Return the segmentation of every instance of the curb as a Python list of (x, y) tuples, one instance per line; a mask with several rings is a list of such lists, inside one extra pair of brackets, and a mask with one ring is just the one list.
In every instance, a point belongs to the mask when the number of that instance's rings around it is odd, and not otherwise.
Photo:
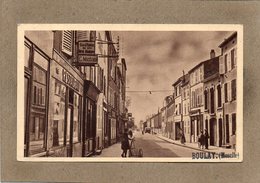
[(183, 147), (190, 148), (191, 149), (200, 151), (205, 152), (212, 152), (210, 151), (209, 151), (201, 149), (188, 146), (176, 143), (170, 141), (164, 138), (157, 135), (156, 136), (156, 137), (170, 143), (176, 145)]

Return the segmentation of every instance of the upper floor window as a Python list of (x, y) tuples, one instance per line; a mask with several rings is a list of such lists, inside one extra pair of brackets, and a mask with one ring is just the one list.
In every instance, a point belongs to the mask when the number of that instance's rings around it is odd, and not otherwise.
[(25, 67), (29, 67), (29, 62), (30, 52), (30, 48), (25, 45), (24, 48), (25, 48), (24, 51), (24, 65)]
[(224, 90), (225, 102), (228, 102), (228, 86), (227, 85), (229, 84), (225, 83), (224, 86)]
[(67, 54), (67, 55), (72, 56), (73, 46), (73, 31), (68, 31), (68, 30), (66, 31), (62, 31), (62, 51)]
[(227, 72), (228, 64), (228, 58), (227, 60), (228, 56), (227, 53), (224, 57), (224, 68), (225, 74)]
[(236, 100), (236, 79), (235, 79), (231, 81), (231, 94), (232, 100)]
[(218, 107), (221, 107), (222, 102), (221, 99), (222, 95), (221, 97), (221, 86), (219, 85), (218, 84), (217, 89), (218, 103)]
[(205, 109), (206, 110), (208, 110), (208, 91), (206, 89), (204, 92), (204, 97), (205, 105), (204, 103)]

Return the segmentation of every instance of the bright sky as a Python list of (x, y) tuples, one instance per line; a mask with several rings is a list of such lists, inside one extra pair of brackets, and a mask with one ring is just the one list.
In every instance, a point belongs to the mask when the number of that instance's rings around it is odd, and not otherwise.
[[(181, 76), (183, 70), (187, 73), (191, 68), (202, 61), (209, 59), (211, 49), (215, 49), (216, 56), (220, 54), (220, 50), (217, 46), (226, 38), (233, 33), (221, 31), (219, 32), (213, 31), (209, 32), (205, 31), (173, 31), (169, 32), (145, 31), (125, 31), (123, 32), (116, 32), (120, 36), (120, 40), (121, 55), (126, 59), (127, 67), (127, 90), (132, 91), (168, 90), (174, 90), (173, 89), (172, 85), (177, 78)], [(165, 96), (172, 94), (172, 91), (167, 92), (154, 92), (151, 94), (148, 92), (128, 92), (125, 94), (131, 98), (131, 104), (128, 108), (129, 112), (132, 112), (135, 119), (135, 123), (138, 124), (140, 120), (145, 120), (146, 116), (157, 112), (163, 105), (163, 100)]]

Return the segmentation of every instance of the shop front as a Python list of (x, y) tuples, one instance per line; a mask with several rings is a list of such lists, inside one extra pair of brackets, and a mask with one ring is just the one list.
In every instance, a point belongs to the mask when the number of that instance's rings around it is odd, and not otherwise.
[(117, 141), (117, 128), (118, 130), (117, 125), (117, 123), (116, 112), (112, 110), (111, 115), (112, 116), (109, 116), (110, 132), (110, 138), (109, 136), (110, 140), (110, 145), (115, 144)]
[(83, 87), (83, 81), (80, 76), (79, 72), (73, 68), (64, 60), (58, 54), (54, 52), (54, 60), (51, 60), (50, 73), (50, 90), (49, 88), (50, 96), (49, 110), (48, 141), (48, 149), (49, 156), (67, 157), (82, 157), (82, 136), (81, 132), (82, 126), (82, 109)]
[(24, 47), (24, 106), (25, 117), (24, 128), (24, 156), (43, 156), (46, 154), (47, 146), (46, 147), (47, 142), (46, 138), (47, 128), (48, 120), (47, 122), (48, 102), (48, 94), (49, 80), (48, 82), (49, 74), (49, 66), (50, 58), (32, 42), (29, 39), (25, 38)]
[(100, 145), (96, 144), (100, 141), (99, 136), (97, 136), (97, 104), (98, 98), (100, 91), (93, 83), (92, 81), (86, 80), (84, 82), (84, 94), (83, 109), (84, 113), (83, 118), (84, 123), (83, 124), (83, 147), (82, 151), (83, 157), (89, 156), (93, 154), (97, 149), (97, 147)]
[(193, 142), (197, 142), (198, 139), (197, 138), (201, 131), (203, 131), (204, 127), (203, 126), (203, 113), (202, 115), (199, 109), (198, 110), (194, 110), (192, 111), (191, 109), (190, 113), (191, 129), (190, 128), (191, 136), (191, 141)]

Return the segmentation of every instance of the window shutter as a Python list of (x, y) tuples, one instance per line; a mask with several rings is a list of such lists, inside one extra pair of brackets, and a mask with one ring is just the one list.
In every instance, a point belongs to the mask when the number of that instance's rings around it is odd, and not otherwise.
[(237, 63), (237, 47), (235, 47), (234, 50), (234, 64), (236, 67)]
[(231, 69), (231, 53), (230, 51), (227, 55), (227, 71), (230, 71)]
[(224, 74), (224, 56), (220, 56), (219, 59), (219, 72), (220, 74)]
[(225, 103), (228, 102), (228, 85), (227, 87), (228, 83), (225, 83), (224, 86), (224, 99)]
[(73, 31), (62, 31), (62, 51), (67, 54), (71, 56), (72, 56), (73, 42)]
[(82, 41), (89, 40), (89, 35), (90, 35), (89, 31), (77, 31), (77, 41)]
[(231, 84), (232, 94), (232, 100), (236, 100), (236, 80), (234, 80), (236, 79), (232, 80)]
[(231, 82), (229, 82), (227, 83), (228, 89), (228, 101), (231, 101), (232, 97), (231, 99)]

